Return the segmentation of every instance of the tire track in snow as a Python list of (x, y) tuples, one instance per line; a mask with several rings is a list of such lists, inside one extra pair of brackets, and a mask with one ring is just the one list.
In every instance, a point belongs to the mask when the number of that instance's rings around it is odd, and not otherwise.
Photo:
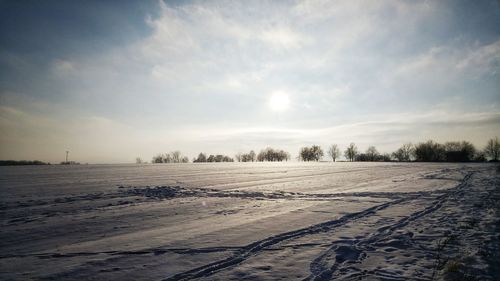
[(394, 200), (401, 199), (419, 198), (423, 196), (430, 196), (445, 193), (454, 188), (431, 191), (405, 192), (355, 192), (323, 193), (303, 193), (297, 192), (271, 191), (256, 191), (234, 190), (221, 190), (205, 188), (185, 188), (178, 186), (158, 186), (154, 187), (127, 187), (126, 194), (131, 195), (159, 199), (169, 199), (181, 197), (194, 197), (198, 198), (205, 197), (214, 197), (223, 198), (228, 197), (246, 199), (256, 199), (260, 200), (265, 199), (305, 200), (337, 200), (346, 197), (360, 197), (385, 198)]
[(49, 252), (30, 254), (18, 254), (4, 255), (0, 256), (0, 260), (3, 259), (13, 258), (36, 257), (41, 259), (58, 258), (68, 258), (82, 256), (90, 256), (107, 255), (112, 256), (135, 255), (160, 255), (168, 253), (187, 254), (211, 253), (218, 252), (222, 252), (240, 250), (242, 247), (216, 247), (194, 248), (165, 248), (159, 247), (157, 248), (150, 248), (141, 250), (119, 251), (86, 252), (77, 252), (59, 253), (55, 252), (51, 253)]
[(318, 233), (330, 231), (351, 221), (372, 215), (379, 211), (396, 204), (400, 204), (408, 199), (398, 199), (389, 202), (371, 207), (361, 211), (345, 215), (337, 219), (310, 226), (305, 228), (283, 233), (260, 240), (244, 246), (231, 257), (205, 265), (180, 273), (168, 278), (164, 279), (166, 281), (172, 281), (189, 280), (197, 278), (207, 277), (219, 271), (236, 265), (244, 261), (250, 257), (262, 251), (266, 248), (284, 241)]
[[(245, 246), (231, 257), (189, 270), (175, 275), (163, 280), (189, 280), (195, 278), (207, 277), (219, 271), (236, 265), (244, 261), (250, 257), (260, 252), (264, 249), (268, 247), (284, 241), (322, 232), (330, 231), (351, 221), (372, 215), (379, 211), (394, 205), (418, 198), (425, 195), (431, 195), (427, 192), (420, 192), (418, 193), (412, 193), (406, 198), (399, 198), (395, 200), (369, 208), (359, 212), (348, 214), (338, 219), (329, 221), (293, 231), (280, 234), (257, 241)], [(406, 218), (400, 221), (401, 225), (394, 228), (386, 227), (379, 230), (390, 233), (396, 228), (403, 226), (403, 223), (407, 224), (408, 222), (435, 210), (438, 206), (432, 208), (426, 209), (422, 213), (411, 218)], [(459, 189), (466, 184), (472, 173), (468, 173), (460, 184), (453, 188), (446, 191), (441, 191), (442, 195), (438, 196), (438, 200), (443, 199), (448, 197), (452, 191)], [(394, 198), (393, 194), (387, 192), (388, 197)]]
[[(348, 264), (358, 263), (366, 257), (366, 251), (368, 247), (386, 238), (397, 230), (420, 218), (441, 208), (443, 204), (451, 196), (459, 194), (468, 184), (474, 172), (469, 172), (458, 185), (439, 196), (427, 207), (419, 211), (415, 212), (393, 224), (379, 227), (372, 235), (364, 239), (358, 239), (336, 241), (332, 247), (325, 251), (319, 256), (313, 260), (310, 266), (311, 275), (303, 280), (314, 280), (316, 281), (329, 280), (343, 277), (340, 272), (342, 268)], [(328, 265), (328, 260), (335, 260), (331, 266)], [(356, 276), (349, 276), (350, 279)], [(393, 275), (391, 280), (395, 278)]]

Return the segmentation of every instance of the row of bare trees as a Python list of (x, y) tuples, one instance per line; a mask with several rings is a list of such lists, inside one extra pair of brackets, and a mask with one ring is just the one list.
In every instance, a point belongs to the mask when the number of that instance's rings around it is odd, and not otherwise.
[(436, 162), (441, 161), (458, 162), (481, 161), (485, 161), (486, 159), (484, 152), (476, 149), (471, 143), (465, 141), (459, 142), (447, 142), (443, 144), (438, 143), (431, 141), (426, 142), (415, 145), (412, 152), (416, 161)]
[(210, 155), (207, 157), (205, 153), (200, 153), (197, 158), (193, 159), (193, 163), (212, 162), (234, 162), (234, 159), (228, 156), (219, 154), (217, 155)]
[[(354, 143), (350, 143), (344, 151), (343, 156), (349, 161), (394, 161), (407, 162), (411, 161), (428, 162), (440, 162), (444, 161), (453, 162), (485, 161), (489, 160), (494, 161), (498, 161), (500, 157), (500, 142), (498, 137), (489, 140), (484, 148), (479, 150), (475, 148), (473, 144), (467, 141), (438, 143), (431, 140), (416, 144), (406, 143), (391, 154), (385, 153), (383, 154), (379, 153), (375, 146), (369, 146), (365, 152), (360, 152)], [(248, 153), (239, 153), (235, 155), (236, 161), (241, 162), (268, 161), (272, 162), (277, 161), (287, 161), (291, 159), (291, 154), (283, 150), (267, 147), (257, 154), (252, 150)], [(316, 144), (309, 147), (304, 147), (299, 150), (298, 161), (320, 161), (324, 155), (322, 148)], [(174, 151), (169, 153), (159, 154), (152, 159), (152, 163), (185, 163), (189, 162), (188, 157), (182, 155), (180, 151)], [(235, 160), (228, 156), (219, 154), (207, 156), (203, 153), (200, 153), (197, 158), (193, 158), (193, 162), (232, 162)], [(328, 148), (327, 155), (335, 162), (340, 158), (341, 154), (340, 148), (337, 144), (333, 144)], [(136, 163), (142, 163), (141, 159), (137, 158)]]
[[(188, 163), (189, 161), (188, 157), (187, 156), (183, 156), (181, 152), (177, 150), (169, 153), (159, 154), (153, 157), (152, 159), (152, 163)], [(136, 159), (137, 163), (138, 159)]]
[[(357, 147), (353, 142), (348, 146), (344, 152), (344, 157), (349, 161), (395, 161), (406, 162), (410, 161), (429, 162), (466, 162), (475, 161), (480, 162), (489, 159), (492, 161), (498, 161), (500, 157), (500, 143), (497, 137), (489, 140), (483, 150), (476, 149), (472, 143), (465, 141), (447, 142), (443, 144), (438, 143), (431, 140), (416, 144), (408, 143), (404, 144), (391, 154), (380, 154), (375, 146), (369, 146), (367, 150), (363, 153), (359, 152)], [(337, 145), (333, 143), (328, 150), (328, 154), (334, 162), (340, 156), (340, 151)]]
[(287, 161), (291, 159), (291, 154), (283, 150), (269, 147), (263, 149), (257, 154), (252, 150), (248, 153), (239, 153), (235, 155), (235, 159), (239, 162), (256, 162), (254, 161), (262, 162), (266, 161), (271, 162), (276, 162)]
[(272, 162), (279, 161), (277, 162), (287, 161), (291, 159), (291, 157), (290, 153), (280, 149), (276, 149), (268, 147), (260, 151), (256, 158), (258, 162), (268, 161)]
[(252, 162), (256, 161), (256, 153), (252, 150), (248, 153), (237, 153), (235, 156), (236, 161), (241, 162)]

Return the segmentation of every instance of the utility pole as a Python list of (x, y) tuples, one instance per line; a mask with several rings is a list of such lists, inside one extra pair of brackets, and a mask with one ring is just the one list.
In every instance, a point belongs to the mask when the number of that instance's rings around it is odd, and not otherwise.
[(69, 151), (66, 151), (66, 163), (68, 163), (68, 157)]

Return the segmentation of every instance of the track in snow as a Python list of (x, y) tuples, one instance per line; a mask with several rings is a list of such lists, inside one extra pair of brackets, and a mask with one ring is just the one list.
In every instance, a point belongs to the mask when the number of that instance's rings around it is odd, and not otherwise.
[[(395, 230), (440, 208), (443, 202), (450, 196), (458, 192), (467, 184), (473, 173), (469, 173), (464, 178), (456, 187), (445, 191), (429, 192), (418, 192), (408, 194), (407, 198), (401, 198), (403, 194), (393, 194), (389, 193), (377, 194), (386, 197), (400, 197), (398, 199), (369, 208), (362, 211), (348, 214), (340, 218), (292, 231), (283, 233), (254, 242), (243, 247), (230, 257), (177, 274), (163, 280), (168, 281), (192, 280), (191, 279), (208, 277), (215, 273), (242, 263), (250, 257), (256, 255), (271, 246), (285, 241), (303, 237), (318, 233), (331, 231), (349, 222), (368, 217), (383, 209), (425, 196), (431, 195), (435, 193), (439, 194), (430, 206), (411, 214), (411, 215), (400, 220), (394, 224), (378, 228), (374, 234), (364, 239), (354, 242), (339, 241), (319, 257), (312, 261), (311, 266), (311, 275), (305, 280), (329, 280), (340, 266), (347, 261), (356, 261), (362, 259), (367, 254), (362, 250), (362, 246), (378, 241)], [(331, 258), (334, 254), (336, 257), (336, 261), (332, 266), (328, 268), (325, 261), (326, 258)], [(353, 195), (363, 193), (351, 193)], [(362, 195), (368, 196), (368, 193)]]

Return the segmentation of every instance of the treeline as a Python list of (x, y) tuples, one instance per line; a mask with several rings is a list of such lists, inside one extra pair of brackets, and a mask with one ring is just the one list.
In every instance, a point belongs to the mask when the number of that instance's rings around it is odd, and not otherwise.
[(470, 143), (465, 141), (459, 142), (447, 142), (443, 144), (436, 143), (432, 141), (427, 141), (429, 142), (419, 144), (415, 146), (413, 151), (414, 157), (416, 161), (428, 161), (437, 162), (441, 161), (456, 162), (483, 161), (487, 160), (483, 151), (477, 151), (475, 147)]
[[(488, 141), (486, 146), (481, 150), (476, 149), (472, 143), (465, 141), (458, 141), (446, 142), (443, 144), (435, 142), (431, 140), (416, 144), (408, 143), (404, 144), (391, 154), (380, 154), (374, 146), (370, 146), (364, 153), (360, 153), (354, 143), (351, 143), (344, 152), (344, 157), (350, 161), (394, 161), (407, 162), (411, 161), (424, 162), (483, 162), (489, 159), (492, 161), (498, 161), (500, 154), (500, 143), (497, 137)], [(331, 149), (338, 147), (333, 144)], [(334, 162), (335, 158), (330, 154)]]
[[(189, 162), (189, 158), (187, 156), (183, 156), (181, 152), (179, 151), (174, 151), (169, 153), (159, 154), (157, 155), (152, 158), (152, 163), (187, 163)], [(140, 158), (137, 158), (136, 163), (137, 163)]]
[(291, 157), (290, 153), (280, 149), (276, 149), (268, 147), (260, 151), (258, 155), (257, 156), (256, 160), (260, 162), (266, 161), (273, 162), (278, 162), (287, 161), (291, 159)]
[[(268, 147), (262, 150), (257, 154), (252, 150), (247, 153), (238, 153), (234, 156), (237, 162), (253, 162), (257, 161), (260, 162), (267, 161), (271, 162), (280, 161), (287, 161), (291, 159), (290, 153), (280, 149), (276, 149)], [(193, 162), (197, 163), (202, 162), (234, 162), (234, 159), (228, 156), (218, 155), (215, 156), (211, 155), (207, 158), (204, 153), (200, 153), (197, 158), (193, 159)]]
[(252, 150), (248, 153), (239, 153), (235, 155), (235, 159), (239, 162), (262, 162), (266, 161), (271, 162), (276, 162), (287, 161), (291, 159), (291, 154), (283, 150), (269, 147), (263, 149), (257, 154)]
[(52, 164), (48, 163), (36, 160), (31, 161), (29, 160), (0, 160), (0, 166), (15, 166), (34, 165), (50, 165)]
[(256, 161), (256, 153), (252, 150), (248, 153), (237, 153), (235, 156), (236, 161), (241, 162), (252, 162)]
[[(269, 147), (263, 149), (257, 154), (252, 150), (247, 153), (237, 153), (234, 159), (226, 155), (219, 154), (215, 155), (209, 155), (207, 158), (207, 154), (201, 152), (197, 157), (192, 160), (193, 163), (220, 162), (235, 162), (235, 158), (237, 162), (253, 162), (257, 161), (260, 162), (267, 161), (271, 162), (282, 161), (289, 161), (291, 158), (291, 154), (283, 150)], [(152, 158), (152, 163), (188, 163), (189, 161), (187, 157), (183, 156), (180, 151), (176, 151), (166, 154), (159, 154)], [(137, 164), (143, 163), (139, 157), (135, 159)]]
[[(343, 152), (345, 159), (349, 161), (383, 161), (387, 162), (391, 161), (408, 162), (412, 161), (423, 162), (471, 162), (498, 161), (500, 157), (500, 143), (498, 137), (489, 140), (483, 149), (477, 149), (472, 143), (465, 141), (456, 141), (446, 142), (442, 144), (431, 140), (415, 144), (409, 143), (404, 144), (394, 152), (390, 153), (380, 153), (375, 146), (369, 146), (366, 151), (360, 152), (355, 143), (350, 143)], [(247, 153), (236, 153), (235, 158), (237, 162), (289, 161), (291, 158), (291, 154), (283, 150), (267, 147), (257, 154), (252, 150)], [(320, 161), (324, 155), (323, 149), (318, 145), (313, 145), (309, 147), (302, 147), (297, 158), (300, 161)], [(185, 163), (189, 162), (188, 157), (184, 156), (178, 150), (167, 154), (159, 154), (153, 158), (152, 163)], [(234, 159), (228, 156), (220, 154), (207, 156), (205, 153), (200, 153), (197, 158), (192, 159), (194, 163), (209, 162), (234, 162)], [(340, 157), (341, 152), (337, 144), (333, 144), (328, 149), (327, 154), (334, 162)]]
[(201, 152), (198, 156), (198, 158), (193, 159), (193, 163), (212, 162), (234, 162), (234, 161), (231, 157), (224, 155), (219, 154), (217, 155), (209, 155), (207, 158), (206, 154), (202, 153)]

